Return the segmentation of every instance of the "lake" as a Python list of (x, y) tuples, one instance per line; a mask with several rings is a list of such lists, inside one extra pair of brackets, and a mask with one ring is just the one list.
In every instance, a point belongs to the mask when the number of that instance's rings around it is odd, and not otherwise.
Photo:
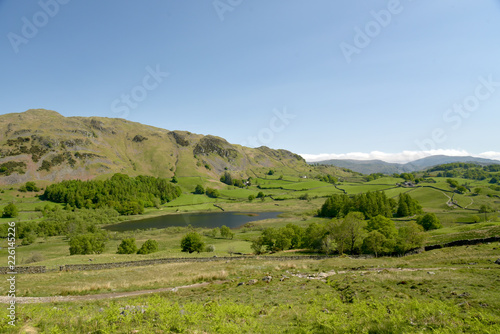
[(176, 226), (188, 226), (210, 228), (220, 227), (224, 225), (231, 228), (237, 228), (249, 222), (267, 219), (271, 219), (276, 218), (282, 212), (263, 212), (253, 213), (231, 212), (216, 212), (214, 213), (188, 213), (167, 215), (125, 222), (106, 226), (104, 229), (111, 231), (125, 231), (141, 229), (158, 229)]

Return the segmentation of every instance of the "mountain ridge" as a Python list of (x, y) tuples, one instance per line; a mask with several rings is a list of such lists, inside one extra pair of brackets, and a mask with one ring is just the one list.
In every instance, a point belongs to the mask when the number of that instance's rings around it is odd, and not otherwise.
[(404, 164), (398, 163), (392, 163), (377, 159), (371, 160), (339, 159), (333, 159), (315, 162), (311, 162), (310, 164), (331, 165), (342, 168), (346, 168), (358, 173), (367, 174), (377, 173), (388, 174), (421, 171), (434, 166), (442, 164), (460, 162), (472, 162), (480, 165), (495, 164), (500, 164), (500, 160), (495, 160), (475, 157), (471, 156), (457, 156), (435, 155), (408, 162)]
[(59, 181), (67, 179), (83, 179), (102, 178), (114, 173), (139, 174), (165, 177), (180, 176), (206, 177), (216, 181), (226, 169), (238, 177), (255, 176), (256, 171), (273, 168), (279, 168), (304, 174), (311, 168), (300, 155), (281, 149), (274, 150), (267, 147), (250, 148), (228, 142), (223, 138), (212, 135), (202, 135), (180, 130), (173, 131), (118, 118), (73, 116), (68, 118), (55, 111), (42, 109), (31, 109), (25, 112), (0, 115), (0, 184), (13, 184), (34, 180)]

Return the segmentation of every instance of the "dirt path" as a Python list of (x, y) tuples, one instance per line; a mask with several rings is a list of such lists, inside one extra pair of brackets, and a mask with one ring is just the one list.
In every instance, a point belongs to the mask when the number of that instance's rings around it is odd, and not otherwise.
[[(171, 288), (163, 288), (151, 290), (145, 290), (125, 292), (106, 293), (100, 294), (76, 296), (60, 296), (38, 297), (16, 297), (16, 303), (21, 304), (46, 303), (63, 302), (85, 301), (89, 301), (107, 299), (111, 299), (144, 295), (165, 292), (174, 292), (178, 289), (197, 288), (209, 285), (212, 283), (204, 282), (206, 283), (201, 283)], [(9, 303), (11, 299), (6, 296), (0, 296), (0, 303), (5, 304)], [(222, 282), (212, 282), (220, 284)]]
[[(211, 284), (221, 284), (226, 281), (217, 281), (213, 282), (207, 282), (170, 288), (162, 288), (158, 289), (108, 293), (76, 296), (59, 296), (37, 297), (16, 297), (16, 303), (21, 304), (30, 304), (47, 303), (66, 302), (89, 301), (130, 297), (145, 295), (164, 292), (175, 292), (179, 289), (196, 288), (207, 286)], [(426, 271), (430, 274), (434, 275), (434, 271), (438, 271), (443, 269), (456, 270), (456, 268), (371, 268), (361, 269), (357, 270), (355, 269), (347, 270), (334, 270), (313, 274), (286, 272), (292, 276), (306, 279), (323, 280), (330, 276), (350, 273), (363, 274), (371, 273), (398, 272)], [(8, 304), (11, 299), (6, 296), (0, 296), (0, 304)]]

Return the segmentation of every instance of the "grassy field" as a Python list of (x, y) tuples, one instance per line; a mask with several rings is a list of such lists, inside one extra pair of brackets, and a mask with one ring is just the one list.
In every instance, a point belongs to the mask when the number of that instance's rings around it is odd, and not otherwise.
[[(402, 258), (355, 259), (347, 258), (277, 262), (263, 259), (191, 264), (170, 264), (148, 267), (125, 268), (79, 273), (52, 273), (30, 276), (28, 281), (19, 275), (19, 290), (28, 295), (75, 295), (181, 286), (201, 282), (214, 282), (207, 286), (112, 300), (57, 302), (46, 304), (17, 304), (19, 327), (11, 328), (6, 321), (7, 308), (1, 308), (2, 320), (1, 333), (16, 333), (24, 331), (32, 333), (202, 333), (420, 333), (495, 333), (500, 331), (500, 313), (499, 266), (493, 263), (499, 255), (499, 243), (494, 244), (436, 250)], [(270, 284), (261, 280), (266, 276), (272, 277)]]
[[(405, 257), (361, 258), (337, 257), (325, 260), (270, 261), (265, 258), (205, 263), (182, 263), (81, 272), (50, 272), (43, 274), (17, 276), (17, 295), (29, 297), (66, 295), (75, 296), (181, 286), (201, 282), (214, 282), (207, 286), (117, 300), (90, 301), (18, 306), (19, 327), (12, 329), (3, 321), (0, 332), (61, 333), (129, 333), (136, 331), (147, 333), (185, 332), (190, 333), (262, 333), (272, 331), (294, 333), (412, 333), (419, 332), (454, 333), (460, 332), (491, 333), (500, 332), (499, 266), (493, 263), (500, 255), (499, 243), (494, 244), (448, 248)], [(435, 212), (444, 228), (427, 232), (426, 245), (443, 244), (452, 241), (500, 236), (500, 223), (497, 212), (500, 208), (499, 192), (491, 189), (485, 181), (456, 180), (481, 188), (480, 194), (455, 194), (452, 200), (468, 210), (447, 204), (454, 193), (444, 178), (434, 178), (433, 187), (395, 187), (402, 179), (387, 177), (368, 182), (343, 182), (336, 187), (328, 183), (291, 175), (269, 175), (255, 178), (251, 187), (238, 188), (199, 176), (177, 177), (183, 195), (157, 209), (148, 207), (143, 215), (120, 218), (133, 220), (168, 214), (214, 211), (257, 212), (273, 211), (282, 212), (279, 218), (253, 222), (248, 226), (233, 230), (234, 239), (211, 238), (209, 229), (197, 229), (206, 244), (215, 246), (215, 251), (190, 254), (180, 252), (180, 240), (189, 231), (187, 227), (121, 232), (110, 232), (110, 238), (101, 254), (70, 256), (67, 237), (39, 237), (33, 244), (16, 248), (17, 264), (43, 265), (56, 270), (60, 265), (118, 262), (171, 257), (198, 257), (229, 256), (234, 252), (248, 254), (252, 252), (250, 245), (264, 227), (281, 227), (291, 223), (306, 227), (311, 223), (326, 221), (315, 216), (327, 196), (343, 193), (340, 188), (351, 194), (381, 190), (394, 199), (403, 191), (418, 200), (425, 212)], [(39, 208), (62, 205), (42, 201), (33, 193), (21, 193), (14, 187), (4, 187), (0, 197), (0, 209), (13, 201), (21, 212), (15, 221), (33, 221), (43, 219)], [(121, 239), (134, 237), (138, 246), (150, 238), (159, 241), (159, 252), (147, 255), (118, 255), (116, 251)], [(218, 189), (221, 195), (218, 199), (192, 194), (197, 184)], [(6, 239), (0, 242), (0, 257), (7, 259)], [(478, 209), (487, 204), (493, 212), (479, 215)], [(248, 196), (263, 192), (267, 197), (249, 201)], [(0, 286), (0, 297), (7, 294), (7, 283)], [(306, 279), (320, 273), (330, 273), (320, 279)], [(268, 274), (274, 279), (268, 284), (260, 280)], [(412, 217), (394, 221), (397, 227), (403, 223)], [(258, 283), (239, 285), (253, 279)], [(0, 218), (0, 224), (13, 219)], [(307, 193), (308, 200), (297, 199)], [(473, 223), (479, 216), (481, 222)]]

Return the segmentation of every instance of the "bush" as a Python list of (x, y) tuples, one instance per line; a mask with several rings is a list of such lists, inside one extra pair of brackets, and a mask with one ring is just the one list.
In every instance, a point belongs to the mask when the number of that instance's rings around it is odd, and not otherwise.
[(138, 251), (137, 247), (135, 243), (135, 238), (130, 238), (126, 239), (123, 239), (117, 250), (117, 254), (133, 254), (137, 252)]
[(82, 255), (96, 253), (98, 254), (104, 251), (106, 238), (102, 235), (87, 233), (89, 234), (82, 234), (74, 236), (70, 240), (70, 255), (75, 255), (80, 254)]
[(194, 232), (190, 232), (183, 237), (181, 241), (181, 251), (190, 253), (197, 252), (199, 253), (202, 252), (205, 246), (204, 242), (203, 242), (201, 237), (198, 233)]
[(234, 235), (234, 233), (232, 233), (230, 228), (224, 225), (220, 227), (220, 233), (222, 238), (231, 239), (233, 239)]
[(34, 263), (35, 262), (39, 262), (45, 260), (45, 259), (42, 253), (38, 252), (33, 252), (30, 257), (29, 257), (23, 262), (26, 264)]
[(442, 227), (441, 223), (437, 217), (434, 213), (428, 213), (423, 216), (417, 218), (417, 224), (421, 225), (424, 229), (426, 231), (434, 229), (438, 229)]
[(215, 252), (215, 246), (213, 245), (207, 245), (205, 249), (206, 252)]
[(205, 190), (202, 185), (198, 184), (195, 189), (194, 193), (197, 194), (204, 194), (205, 192)]
[(207, 188), (206, 191), (206, 195), (212, 198), (218, 198), (220, 195), (219, 191), (217, 189)]
[(10, 203), (4, 208), (2, 217), (5, 218), (14, 218), (18, 216), (18, 208), (12, 203)]
[(21, 244), (24, 245), (28, 245), (32, 244), (36, 241), (37, 237), (37, 234), (33, 231), (29, 231), (24, 237)]
[(159, 249), (158, 242), (155, 240), (150, 239), (145, 242), (144, 243), (138, 251), (137, 254), (141, 254), (143, 255), (153, 253), (158, 251)]

